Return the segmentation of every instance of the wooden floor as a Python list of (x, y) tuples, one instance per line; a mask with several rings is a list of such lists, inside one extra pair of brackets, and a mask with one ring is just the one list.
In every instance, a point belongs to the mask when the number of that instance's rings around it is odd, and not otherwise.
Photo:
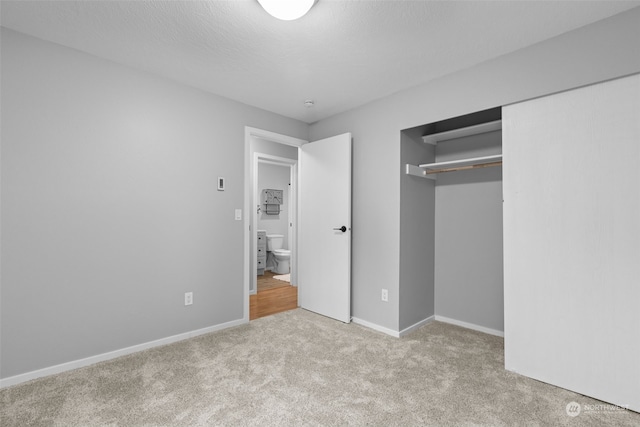
[(277, 279), (273, 278), (279, 274), (269, 271), (265, 271), (263, 275), (257, 276), (257, 288), (258, 292), (265, 290), (277, 288), (286, 286), (290, 286), (291, 283)]
[(273, 278), (272, 272), (265, 272), (264, 276), (258, 276), (257, 290), (257, 294), (250, 295), (250, 320), (252, 320), (285, 311), (298, 308), (297, 291), (297, 287), (291, 285), (287, 282), (281, 281)]

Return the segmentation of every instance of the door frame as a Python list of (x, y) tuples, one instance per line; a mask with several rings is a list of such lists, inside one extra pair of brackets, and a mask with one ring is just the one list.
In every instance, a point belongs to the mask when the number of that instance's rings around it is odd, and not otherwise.
[[(253, 161), (253, 184), (252, 188), (253, 198), (252, 212), (251, 210), (253, 228), (251, 230), (252, 247), (257, 248), (258, 213), (255, 205), (261, 205), (258, 187), (259, 176), (258, 172), (260, 164), (267, 164), (289, 168), (290, 193), (289, 196), (289, 202), (287, 207), (289, 227), (287, 246), (291, 252), (290, 264), (291, 266), (291, 277), (290, 281), (291, 285), (297, 286), (297, 216), (298, 210), (297, 206), (298, 184), (298, 160), (259, 152), (254, 152)], [(257, 278), (255, 274), (250, 274), (250, 285), (249, 289), (250, 295), (257, 293)], [(257, 270), (257, 252), (250, 250), (251, 262), (249, 272)]]
[(256, 272), (251, 270), (251, 254), (250, 254), (252, 230), (250, 228), (250, 215), (253, 206), (251, 170), (252, 170), (251, 142), (254, 138), (258, 138), (282, 144), (296, 147), (300, 147), (309, 141), (253, 127), (245, 126), (245, 139), (244, 156), (245, 160), (244, 169), (244, 214), (243, 225), (244, 229), (243, 236), (243, 291), (244, 295), (243, 314), (243, 322), (249, 322), (250, 275)]

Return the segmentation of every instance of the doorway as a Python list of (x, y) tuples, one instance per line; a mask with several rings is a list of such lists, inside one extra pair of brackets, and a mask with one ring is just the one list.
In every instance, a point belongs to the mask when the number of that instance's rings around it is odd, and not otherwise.
[(298, 202), (294, 212), (295, 217), (292, 242), (296, 256), (292, 262), (299, 295), (298, 304), (301, 308), (347, 323), (351, 321), (351, 172), (352, 138), (350, 132), (318, 140), (311, 144), (303, 140), (253, 128), (245, 127), (245, 175), (244, 258), (244, 320), (248, 323), (250, 316), (250, 295), (251, 277), (256, 273), (253, 254), (256, 250), (257, 230), (251, 223), (252, 213), (256, 206), (253, 191), (252, 144), (265, 141), (281, 149), (295, 147), (299, 163), (298, 178), (291, 181), (300, 185), (293, 192)]
[[(263, 276), (267, 272), (273, 272), (280, 276), (290, 274), (289, 283), (297, 287), (296, 249), (297, 235), (296, 219), (297, 207), (297, 149), (289, 151), (292, 158), (282, 157), (260, 152), (254, 152), (252, 193), (253, 197), (253, 206), (251, 226), (253, 247), (257, 249), (251, 252), (252, 260), (251, 271), (257, 271), (258, 276)], [(291, 256), (288, 262), (278, 263), (267, 244), (275, 243), (270, 241), (272, 236), (281, 236), (278, 240), (279, 249), (289, 250)], [(274, 192), (278, 193), (276, 204), (268, 204), (265, 199), (267, 192)], [(250, 284), (250, 294), (256, 293), (258, 289), (255, 273)], [(279, 264), (289, 264), (289, 268)], [(260, 251), (266, 248), (268, 253)]]
[[(293, 308), (298, 306), (297, 287), (297, 241), (298, 157), (299, 149), (306, 141), (258, 129), (246, 127), (245, 132), (245, 258), (244, 281), (245, 304), (244, 313), (245, 321)], [(282, 248), (290, 251), (289, 266), (290, 275), (276, 273), (284, 271), (285, 265), (280, 264), (277, 271), (273, 253), (269, 253), (268, 264), (266, 257), (259, 259), (258, 229), (262, 240), (268, 235), (283, 235)], [(279, 206), (269, 205), (269, 216), (263, 199), (267, 189), (282, 195), (283, 199), (276, 202)], [(270, 281), (272, 286), (258, 286)], [(281, 282), (283, 287), (274, 286)], [(261, 175), (267, 179), (260, 180)]]
[(253, 241), (256, 242), (256, 249), (251, 254), (257, 260), (252, 263), (252, 271), (250, 289), (250, 320), (293, 309), (298, 308), (297, 275), (296, 221), (297, 203), (297, 148), (289, 151), (292, 158), (281, 157), (254, 151), (253, 173), (254, 181), (253, 189), (254, 209), (251, 229)]

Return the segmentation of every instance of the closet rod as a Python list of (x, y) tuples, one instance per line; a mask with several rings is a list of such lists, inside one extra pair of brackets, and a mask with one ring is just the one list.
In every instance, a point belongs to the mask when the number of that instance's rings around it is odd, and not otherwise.
[(416, 176), (433, 179), (435, 179), (435, 174), (447, 172), (459, 171), (480, 168), (493, 167), (502, 165), (502, 154), (494, 155), (480, 157), (461, 159), (450, 161), (422, 164), (417, 166), (409, 164), (406, 165), (406, 174)]
[(417, 177), (426, 178), (433, 180), (437, 180), (435, 176), (427, 176), (427, 171), (424, 169), (414, 165), (408, 164), (406, 164), (406, 169), (405, 173), (408, 175), (417, 176)]
[(425, 171), (425, 174), (434, 174), (441, 173), (458, 171), (474, 169), (479, 168), (493, 167), (502, 165), (502, 161), (497, 161), (495, 162), (485, 163), (470, 165), (447, 168), (429, 170)]

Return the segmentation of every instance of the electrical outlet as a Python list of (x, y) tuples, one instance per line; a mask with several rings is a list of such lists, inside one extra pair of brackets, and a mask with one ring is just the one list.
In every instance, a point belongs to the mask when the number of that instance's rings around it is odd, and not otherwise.
[(385, 302), (388, 302), (388, 290), (386, 289), (382, 289), (381, 296), (381, 300)]
[(185, 306), (192, 305), (193, 303), (193, 292), (186, 292), (184, 298), (184, 302)]

